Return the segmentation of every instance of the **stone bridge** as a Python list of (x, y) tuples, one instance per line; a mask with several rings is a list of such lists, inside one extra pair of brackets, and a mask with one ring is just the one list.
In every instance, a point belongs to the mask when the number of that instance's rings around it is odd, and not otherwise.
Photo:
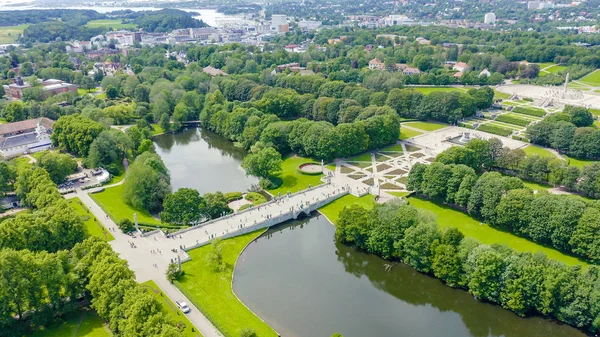
[(179, 258), (182, 263), (190, 259), (186, 251), (206, 245), (216, 238), (230, 238), (260, 229), (274, 226), (289, 220), (296, 219), (301, 216), (308, 215), (323, 206), (349, 193), (360, 196), (368, 193), (368, 189), (347, 185), (341, 185), (327, 181), (326, 183), (295, 193), (274, 198), (269, 202), (188, 228), (172, 233), (166, 233), (161, 230), (150, 231), (141, 236), (152, 246), (167, 253), (177, 253), (171, 255), (173, 263)]

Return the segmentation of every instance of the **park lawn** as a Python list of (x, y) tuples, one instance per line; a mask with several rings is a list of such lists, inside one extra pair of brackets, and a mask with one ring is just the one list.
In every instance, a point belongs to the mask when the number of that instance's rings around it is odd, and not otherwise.
[(181, 265), (186, 274), (174, 283), (192, 302), (216, 327), (225, 337), (238, 337), (243, 329), (253, 329), (258, 337), (276, 337), (277, 333), (266, 323), (257, 316), (240, 301), (234, 293), (232, 287), (233, 273), (238, 257), (249, 243), (264, 232), (261, 230), (221, 241), (223, 263), (227, 266), (223, 272), (216, 271), (209, 261), (209, 257), (212, 247), (208, 245), (189, 251), (191, 260)]
[(369, 152), (367, 152), (353, 157), (347, 158), (346, 161), (350, 161), (355, 162), (359, 161), (370, 162), (372, 161), (371, 153)]
[(402, 140), (404, 140), (410, 138), (415, 137), (424, 133), (421, 132), (416, 130), (405, 128), (401, 128), (400, 133), (399, 139)]
[(597, 70), (593, 72), (580, 79), (579, 78), (579, 82), (583, 82), (583, 83), (592, 85), (597, 86), (599, 86), (600, 84), (600, 71)]
[(589, 110), (592, 114), (596, 116), (600, 116), (600, 110), (598, 109), (589, 109)]
[(564, 254), (557, 250), (540, 245), (507, 232), (498, 230), (480, 222), (468, 215), (444, 205), (440, 205), (424, 199), (411, 197), (409, 203), (418, 208), (430, 211), (435, 215), (439, 228), (452, 227), (456, 227), (466, 236), (472, 237), (485, 244), (503, 244), (517, 251), (534, 253), (540, 251), (545, 254), (550, 258), (566, 263), (568, 265), (586, 265), (586, 263), (574, 257)]
[(162, 291), (155, 283), (155, 282), (151, 280), (140, 284), (141, 287), (147, 290), (160, 302), (164, 312), (166, 316), (170, 318), (179, 325), (183, 324), (186, 328), (181, 333), (183, 337), (202, 337), (202, 335), (193, 325), (185, 315), (168, 296), (165, 295)]
[(541, 157), (550, 157), (557, 158), (553, 153), (544, 148), (532, 145), (530, 145), (523, 149), (528, 157), (529, 156), (537, 155)]
[(538, 63), (540, 70), (548, 67), (556, 65), (554, 62), (546, 62), (542, 63)]
[(315, 186), (321, 183), (320, 179), (322, 175), (309, 175), (300, 173), (298, 169), (301, 164), (315, 162), (310, 159), (293, 155), (285, 158), (282, 165), (282, 170), (273, 176), (282, 180), (281, 186), (275, 189), (270, 189), (267, 191), (276, 197), (280, 192), (282, 196), (288, 192), (293, 193), (308, 188), (309, 186)]
[(23, 25), (9, 26), (1, 26), (0, 29), (0, 44), (8, 44), (16, 42), (19, 36), (23, 34), (24, 30), (30, 25), (28, 24), (21, 24)]
[(158, 124), (151, 124), (153, 130), (152, 133), (153, 136), (163, 134), (165, 132), (163, 128)]
[(154, 218), (145, 210), (137, 210), (126, 204), (123, 198), (123, 185), (119, 185), (114, 187), (106, 188), (103, 192), (90, 194), (92, 198), (109, 216), (113, 221), (117, 223), (121, 220), (126, 218), (133, 221), (133, 213), (137, 214), (138, 221), (140, 224), (161, 225), (160, 221)]
[(75, 197), (76, 198), (69, 199), (68, 201), (72, 208), (80, 215), (85, 218), (84, 225), (89, 235), (98, 237), (108, 242), (114, 240), (114, 237), (98, 222), (96, 218), (82, 202), (79, 198)]
[(98, 28), (103, 27), (112, 28), (113, 30), (128, 29), (133, 29), (137, 28), (137, 25), (132, 23), (127, 23), (123, 24), (121, 19), (102, 19), (100, 20), (92, 20), (88, 22), (85, 26), (89, 27), (90, 28)]
[(537, 182), (523, 181), (523, 184), (527, 187), (534, 191), (546, 191), (552, 187), (551, 185), (536, 183)]
[(393, 144), (380, 149), (379, 152), (403, 152), (402, 144)]
[(389, 191), (385, 193), (387, 193), (393, 196), (400, 197), (405, 197), (409, 195), (410, 195), (411, 192), (404, 191), (400, 191), (392, 192)]
[(415, 128), (426, 131), (433, 131), (441, 129), (446, 127), (450, 125), (447, 124), (438, 122), (407, 122), (402, 124), (408, 126)]
[(494, 90), (494, 99), (499, 99), (506, 100), (510, 98), (511, 96), (511, 95), (506, 93), (500, 92), (496, 90)]
[(559, 65), (555, 65), (551, 67), (546, 69), (546, 71), (552, 74), (557, 74), (567, 69), (567, 68), (568, 67)]
[(420, 92), (424, 94), (428, 94), (434, 92), (451, 92), (455, 91), (462, 92), (467, 92), (469, 88), (455, 87), (406, 87)]
[(78, 88), (77, 91), (79, 95), (80, 96), (81, 96), (93, 93), (98, 91), (100, 89), (96, 88), (90, 89), (89, 91), (86, 89), (82, 88)]
[(578, 167), (579, 169), (583, 169), (584, 167), (592, 164), (597, 162), (599, 161), (589, 160), (582, 160), (567, 156), (568, 155), (562, 155), (566, 158), (567, 158), (569, 165)]
[(319, 207), (319, 212), (325, 216), (332, 223), (336, 225), (339, 219), (339, 215), (341, 211), (344, 207), (354, 205), (358, 205), (363, 207), (367, 209), (372, 209), (375, 204), (375, 198), (372, 194), (368, 194), (360, 198), (350, 194), (348, 194), (320, 208)]
[(4, 118), (0, 118), (0, 124), (6, 124), (7, 122), (8, 121)]
[(95, 311), (87, 310), (83, 309), (83, 310), (67, 315), (63, 323), (40, 330), (37, 331), (30, 335), (30, 337), (109, 337), (113, 336), (109, 329)]

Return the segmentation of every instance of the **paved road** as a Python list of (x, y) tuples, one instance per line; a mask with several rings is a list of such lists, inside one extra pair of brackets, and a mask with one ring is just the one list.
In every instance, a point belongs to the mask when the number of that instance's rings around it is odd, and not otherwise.
[[(159, 254), (155, 257), (146, 249), (142, 253), (141, 248), (135, 249), (128, 248), (134, 254), (123, 254), (123, 247), (129, 247), (128, 242), (133, 241), (137, 244), (143, 239), (138, 238), (134, 238), (121, 232), (117, 226), (95, 202), (91, 198), (86, 191), (77, 190), (77, 193), (68, 195), (69, 198), (78, 197), (92, 212), (111, 233), (116, 239), (110, 242), (111, 246), (120, 254), (120, 257), (127, 260), (130, 268), (135, 272), (136, 280), (141, 283), (152, 279), (161, 289), (166, 295), (174, 301), (186, 301), (191, 308), (191, 312), (186, 315), (195, 327), (206, 337), (220, 337), (222, 335), (212, 323), (173, 285), (167, 281), (164, 273), (167, 265), (164, 261), (168, 261), (166, 251), (164, 252), (164, 259), (160, 259), (163, 255)], [(151, 266), (154, 262), (159, 262), (159, 268)]]
[(78, 197), (92, 212), (111, 233), (115, 239), (110, 244), (120, 257), (128, 261), (129, 266), (135, 273), (137, 282), (152, 280), (174, 301), (184, 301), (188, 303), (192, 310), (187, 316), (202, 334), (207, 337), (223, 336), (210, 321), (174, 286), (166, 280), (165, 273), (168, 265), (178, 257), (188, 257), (180, 248), (184, 247), (189, 248), (196, 245), (209, 242), (214, 237), (230, 237), (234, 232), (243, 233), (251, 231), (260, 226), (261, 221), (282, 216), (290, 212), (295, 212), (325, 199), (332, 198), (345, 194), (344, 188), (350, 184), (354, 193), (365, 193), (367, 186), (340, 175), (336, 175), (332, 180), (332, 184), (322, 185), (315, 189), (283, 198), (279, 201), (250, 212), (246, 212), (199, 227), (172, 238), (168, 238), (161, 232), (144, 237), (138, 236), (132, 236), (122, 233), (117, 226), (96, 203), (92, 200), (87, 191), (78, 190), (74, 193), (66, 196), (68, 198)]

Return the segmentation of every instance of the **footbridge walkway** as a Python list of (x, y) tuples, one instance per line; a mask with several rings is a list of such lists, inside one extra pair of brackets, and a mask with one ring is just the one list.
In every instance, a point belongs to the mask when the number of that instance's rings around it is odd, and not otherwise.
[(260, 229), (274, 226), (289, 220), (296, 219), (300, 216), (307, 215), (327, 204), (349, 193), (360, 196), (368, 193), (368, 189), (347, 185), (341, 185), (328, 181), (324, 183), (293, 194), (275, 197), (269, 202), (188, 228), (172, 233), (166, 233), (161, 230), (157, 230), (143, 234), (142, 237), (148, 241), (165, 255), (171, 255), (169, 262), (179, 261), (184, 262), (190, 259), (187, 251), (209, 244), (214, 238), (230, 238)]

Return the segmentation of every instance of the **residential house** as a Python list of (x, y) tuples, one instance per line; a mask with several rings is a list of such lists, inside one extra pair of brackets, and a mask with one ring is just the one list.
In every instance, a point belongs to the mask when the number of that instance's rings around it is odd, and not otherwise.
[(386, 70), (385, 63), (381, 61), (377, 58), (373, 58), (375, 59), (370, 60), (368, 64), (369, 69), (372, 70)]
[(214, 77), (217, 76), (228, 76), (228, 74), (221, 70), (213, 67), (212, 66), (208, 66), (203, 68), (203, 72), (204, 72)]
[(483, 70), (479, 73), (479, 77), (485, 76), (488, 77), (492, 74), (490, 72), (487, 68)]
[(469, 65), (463, 62), (457, 62), (457, 63), (453, 65), (453, 70), (456, 70), (463, 73), (469, 69)]
[[(76, 85), (59, 80), (55, 79), (50, 79), (46, 80), (41, 80), (41, 88), (44, 96), (47, 97), (62, 93), (69, 92), (77, 92), (77, 88)], [(32, 84), (25, 82), (20, 76), (13, 80), (15, 81), (8, 85), (2, 85), (5, 92), (5, 97), (15, 99), (20, 99), (23, 95), (23, 91), (33, 87)]]

